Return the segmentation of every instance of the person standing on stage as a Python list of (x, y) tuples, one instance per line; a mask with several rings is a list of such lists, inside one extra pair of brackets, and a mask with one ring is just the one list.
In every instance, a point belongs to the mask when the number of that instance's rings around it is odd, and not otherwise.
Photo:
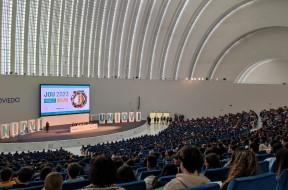
[(50, 125), (48, 121), (47, 120), (45, 127), (47, 134), (49, 131)]

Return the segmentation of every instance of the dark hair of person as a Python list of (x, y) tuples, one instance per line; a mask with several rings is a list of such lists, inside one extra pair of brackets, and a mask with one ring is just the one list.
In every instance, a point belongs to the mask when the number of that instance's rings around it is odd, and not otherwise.
[(27, 183), (27, 182), (31, 181), (34, 173), (32, 167), (27, 167), (29, 166), (21, 168), (17, 175), (18, 180), (23, 183)]
[(1, 172), (1, 180), (5, 182), (10, 180), (13, 174), (13, 173), (12, 169), (8, 168), (3, 168)]
[(242, 151), (238, 151), (236, 154), (235, 159), (233, 163), (230, 168), (229, 172), (228, 177), (224, 183), (223, 182), (223, 187), (227, 187), (227, 186), (233, 179), (237, 177), (252, 176), (256, 174), (257, 163), (257, 159), (255, 154), (253, 151), (249, 150), (246, 150)]
[(271, 152), (276, 155), (279, 151), (283, 149), (283, 146), (281, 142), (277, 142), (273, 144), (272, 145)]
[(208, 168), (205, 169), (216, 168), (220, 168), (221, 166), (220, 159), (218, 155), (214, 153), (210, 153), (209, 155), (208, 153), (205, 157), (205, 161), (208, 165)]
[(48, 166), (46, 166), (42, 168), (40, 172), (40, 180), (44, 181), (47, 175), (51, 172), (52, 172), (52, 168)]
[(135, 162), (133, 161), (135, 160), (129, 159), (126, 163), (127, 165), (132, 166), (133, 166)]
[(133, 181), (137, 180), (136, 179), (136, 178), (132, 169), (129, 165), (123, 164), (119, 169), (118, 167), (117, 173), (117, 177), (116, 177), (118, 182), (121, 183), (125, 183)]
[(156, 168), (157, 166), (157, 160), (156, 156), (152, 155), (149, 155), (147, 158), (147, 167), (150, 168)]
[(258, 153), (259, 151), (259, 143), (255, 142), (253, 142), (250, 144), (250, 148), (254, 153)]
[(196, 171), (199, 173), (200, 173), (202, 167), (204, 162), (202, 154), (198, 148), (190, 146), (187, 145), (180, 149), (177, 154), (178, 159), (182, 162), (183, 166), (188, 172), (193, 173)]
[(82, 169), (81, 165), (80, 165), (77, 163), (70, 163), (68, 166), (68, 170), (67, 168), (69, 176), (73, 179), (77, 178), (77, 176), (79, 176), (81, 171), (81, 167)]
[(93, 184), (98, 187), (108, 187), (115, 183), (116, 179), (116, 169), (114, 164), (110, 157), (104, 156), (105, 155), (100, 155), (96, 157), (96, 158), (93, 162), (91, 168), (91, 172), (90, 179), (92, 183)]
[(176, 175), (178, 173), (178, 169), (176, 165), (172, 164), (169, 164), (165, 165), (162, 171), (161, 176), (165, 176)]
[(284, 148), (283, 149), (279, 151), (276, 155), (276, 159), (275, 164), (276, 174), (279, 175), (280, 175), (283, 170), (288, 169), (288, 149)]
[(112, 160), (115, 166), (116, 170), (123, 165), (124, 162), (123, 161), (121, 157), (114, 157), (116, 158), (112, 158), (114, 159)]

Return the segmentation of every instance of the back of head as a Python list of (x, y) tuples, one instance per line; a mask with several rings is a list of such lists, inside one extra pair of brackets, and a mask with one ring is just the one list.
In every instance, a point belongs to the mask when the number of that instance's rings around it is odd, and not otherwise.
[(199, 174), (204, 163), (202, 154), (198, 148), (190, 146), (183, 146), (185, 147), (181, 148), (177, 154), (178, 157), (182, 164), (182, 165), (188, 172), (193, 173), (194, 173), (196, 170)]
[(214, 153), (209, 153), (211, 154), (207, 154), (205, 157), (205, 164), (207, 169), (214, 168), (220, 168), (221, 166), (220, 159), (218, 155)]
[(52, 172), (52, 168), (48, 166), (46, 166), (42, 168), (40, 172), (40, 180), (44, 181), (47, 175), (51, 172)]
[(257, 142), (253, 142), (250, 144), (250, 148), (254, 153), (258, 153), (259, 151), (259, 143)]
[(117, 180), (122, 183), (124, 183), (134, 181), (136, 180), (136, 178), (133, 171), (131, 167), (125, 164), (123, 165), (119, 168), (118, 167), (117, 174)]
[(176, 165), (174, 164), (168, 164), (166, 165), (165, 165), (162, 171), (162, 172), (161, 176), (165, 176), (176, 175), (178, 173), (178, 169)]
[(8, 168), (3, 168), (1, 172), (1, 180), (5, 182), (5, 181), (9, 181), (12, 177), (13, 173), (12, 169)]
[(255, 154), (253, 151), (249, 150), (243, 150), (245, 151), (240, 151), (236, 153), (235, 159), (230, 169), (229, 174), (227, 181), (231, 182), (230, 181), (234, 178), (237, 177), (252, 176), (256, 174), (257, 163), (257, 159)]
[(95, 185), (99, 187), (106, 187), (111, 185), (115, 183), (116, 179), (116, 169), (113, 162), (110, 157), (104, 156), (105, 155), (100, 155), (96, 157), (96, 158), (93, 162), (91, 168), (91, 174), (90, 179), (91, 177), (91, 182)]
[(20, 183), (26, 183), (31, 181), (34, 173), (32, 167), (23, 167), (23, 169), (22, 167), (18, 173), (17, 178)]
[(118, 156), (115, 156), (112, 160), (116, 168), (116, 170), (124, 164), (122, 163), (124, 163), (122, 158)]
[(276, 155), (276, 157), (275, 166), (277, 175), (280, 175), (283, 170), (288, 169), (288, 149), (284, 148), (283, 149), (279, 151)]
[(149, 155), (147, 158), (147, 165), (148, 169), (153, 169), (157, 167), (157, 160), (156, 156), (152, 155)]
[(77, 163), (70, 163), (68, 166), (68, 174), (71, 179), (73, 179), (77, 178), (78, 174), (79, 176), (81, 171), (81, 166)]
[(57, 172), (52, 172), (48, 174), (45, 179), (44, 185), (44, 189), (47, 190), (62, 190), (63, 180), (62, 175)]
[(271, 152), (276, 155), (282, 148), (283, 150), (283, 144), (282, 146), (281, 142), (276, 142), (272, 144), (272, 147)]

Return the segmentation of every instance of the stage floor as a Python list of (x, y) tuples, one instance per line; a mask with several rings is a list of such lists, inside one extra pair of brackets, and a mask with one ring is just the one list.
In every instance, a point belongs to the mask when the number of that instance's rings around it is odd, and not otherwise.
[(111, 134), (120, 132), (132, 129), (138, 127), (142, 126), (145, 122), (146, 121), (140, 121), (142, 122), (122, 124), (124, 123), (116, 124), (98, 124), (98, 128), (94, 130), (84, 131), (85, 132), (70, 133), (70, 129), (71, 125), (57, 126), (51, 126), (48, 133), (45, 131), (41, 131), (26, 135), (8, 139), (0, 139), (0, 143), (7, 143), (36, 142), (49, 141), (64, 140), (75, 139), (93, 137)]

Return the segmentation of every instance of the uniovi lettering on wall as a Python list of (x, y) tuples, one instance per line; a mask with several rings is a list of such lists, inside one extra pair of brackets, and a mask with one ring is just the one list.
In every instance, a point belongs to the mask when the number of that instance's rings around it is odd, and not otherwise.
[(0, 126), (0, 138), (3, 139), (8, 139), (14, 137), (16, 137), (20, 135), (24, 135), (32, 133), (43, 130), (45, 124), (41, 118), (37, 119), (33, 119), (26, 121), (15, 122), (2, 124)]
[[(100, 124), (111, 123), (120, 123), (135, 122), (140, 122), (142, 120), (141, 116), (141, 112), (125, 112), (119, 113), (121, 112), (117, 112), (113, 113), (99, 113), (99, 122)], [(114, 118), (114, 122), (113, 120)]]

